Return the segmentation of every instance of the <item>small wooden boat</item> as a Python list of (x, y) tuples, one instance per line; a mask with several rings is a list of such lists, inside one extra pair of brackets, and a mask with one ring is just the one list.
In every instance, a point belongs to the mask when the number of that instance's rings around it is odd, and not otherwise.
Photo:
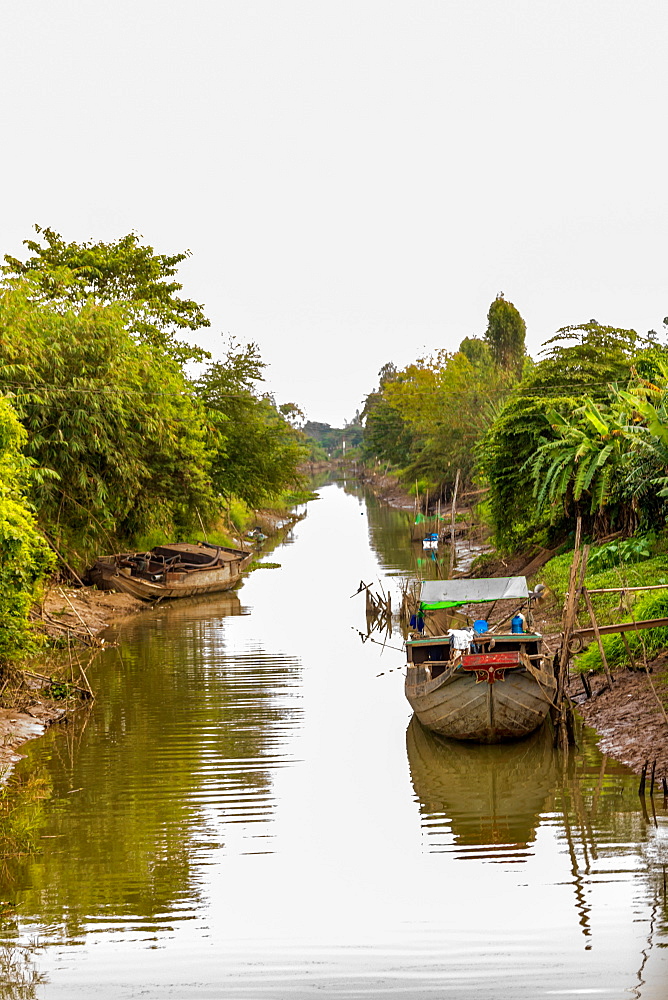
[(214, 545), (205, 542), (187, 543), (178, 542), (158, 546), (147, 552), (128, 553), (100, 557), (89, 572), (90, 578), (101, 589), (122, 591), (143, 600), (188, 597), (229, 590), (236, 584), (255, 554), (248, 551)]
[[(557, 686), (550, 662), (542, 648), (542, 637), (539, 633), (511, 632), (487, 631), (474, 634), (471, 649), (454, 650), (449, 634), (415, 636), (407, 641), (407, 671), (404, 693), (421, 723), (430, 730), (453, 739), (492, 743), (521, 738), (536, 730), (544, 721), (554, 701)], [(429, 581), (422, 585), (420, 614), (482, 602), (514, 599), (529, 600), (525, 577), (484, 580)]]

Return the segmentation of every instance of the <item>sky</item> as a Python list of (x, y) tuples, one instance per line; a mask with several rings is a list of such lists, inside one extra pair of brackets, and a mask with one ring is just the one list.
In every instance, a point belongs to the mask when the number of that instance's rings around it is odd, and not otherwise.
[(665, 238), (668, 227), (665, 123), (668, 92), (668, 5), (662, 0), (151, 0), (6, 0), (0, 9), (1, 253), (19, 254), (35, 223), (52, 227), (69, 240), (112, 240), (134, 230), (160, 253), (192, 252), (179, 271), (186, 295), (203, 303), (213, 325), (193, 339), (220, 357), (226, 337), (257, 343), (268, 366), (266, 387), (281, 402), (294, 401), (313, 419), (337, 426), (353, 418), (386, 361), (404, 365), (435, 349), (455, 350), (463, 337), (484, 334), (488, 307), (499, 291), (517, 306), (526, 322), (530, 353), (564, 325), (590, 321), (661, 333), (668, 310)]

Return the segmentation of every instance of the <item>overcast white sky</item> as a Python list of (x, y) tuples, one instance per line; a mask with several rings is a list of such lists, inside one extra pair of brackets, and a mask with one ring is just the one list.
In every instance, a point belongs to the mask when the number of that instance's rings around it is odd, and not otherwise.
[(54, 227), (69, 239), (113, 239), (135, 229), (160, 252), (193, 251), (181, 274), (186, 293), (204, 303), (213, 325), (199, 341), (216, 352), (220, 333), (259, 343), (277, 400), (298, 402), (312, 419), (338, 424), (353, 416), (386, 360), (404, 365), (425, 349), (455, 349), (463, 336), (484, 333), (488, 304), (501, 289), (525, 317), (532, 352), (561, 325), (589, 320), (658, 331), (668, 310), (666, 267), (668, 196), (665, 156), (668, 85), (668, 5), (665, 0), (192, 0), (23, 0), (4, 4), (0, 13), (0, 83), (2, 90), (2, 205), (0, 252), (18, 253), (34, 222)]

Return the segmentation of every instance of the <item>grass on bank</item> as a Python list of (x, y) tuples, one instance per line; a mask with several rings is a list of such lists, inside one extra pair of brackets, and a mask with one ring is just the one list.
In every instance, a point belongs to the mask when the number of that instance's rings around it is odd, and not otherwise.
[[(662, 536), (657, 539), (652, 538), (645, 546), (636, 545), (637, 554), (646, 553), (646, 557), (612, 566), (607, 565), (609, 553), (614, 553), (614, 542), (604, 546), (595, 546), (591, 548), (585, 583), (588, 590), (609, 588), (640, 587), (668, 583), (668, 538)], [(600, 625), (668, 617), (668, 585), (666, 591), (596, 594), (590, 596)], [(641, 666), (645, 658), (650, 661), (668, 646), (668, 627), (625, 633), (631, 657), (621, 634), (601, 637), (610, 668)], [(554, 558), (533, 577), (531, 583), (543, 583), (553, 591), (558, 606), (562, 605), (567, 587), (573, 555), (572, 549)], [(592, 643), (585, 652), (575, 658), (575, 667), (577, 671), (603, 670), (598, 644)], [(582, 601), (578, 620), (583, 627), (589, 626), (589, 617)]]

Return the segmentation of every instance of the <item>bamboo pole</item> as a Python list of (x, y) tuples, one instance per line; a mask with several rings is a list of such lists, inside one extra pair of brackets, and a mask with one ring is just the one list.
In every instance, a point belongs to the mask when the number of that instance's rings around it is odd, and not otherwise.
[(43, 531), (42, 534), (48, 544), (56, 554), (70, 574), (77, 582), (79, 586), (84, 587), (84, 585), (81, 579), (74, 569), (68, 563), (55, 545)]
[[(668, 617), (662, 618), (629, 622), (610, 625), (599, 625), (599, 631), (601, 635), (643, 630), (645, 629), (668, 626)], [(572, 635), (586, 639), (593, 638), (593, 628), (581, 628), (573, 630)]]
[(592, 589), (588, 592), (591, 594), (622, 593), (629, 591), (637, 592), (644, 591), (648, 591), (660, 589), (668, 589), (668, 584), (660, 584), (656, 585), (631, 587), (628, 586), (616, 588), (606, 588)]
[(630, 665), (632, 670), (637, 670), (637, 665), (629, 644), (626, 634), (622, 632), (620, 634), (628, 656)]
[(583, 586), (582, 592), (590, 618), (599, 650), (609, 690), (612, 690), (612, 677), (605, 652), (600, 633), (598, 624), (587, 588)]
[(456, 565), (455, 525), (456, 517), (457, 496), (460, 479), (460, 469), (457, 469), (453, 493), (451, 513), (451, 519), (450, 542), (451, 546), (450, 557), (450, 576), (454, 570)]
[(61, 594), (67, 602), (76, 616), (81, 622), (84, 627), (89, 634), (91, 638), (97, 642), (95, 634), (88, 625), (74, 606), (62, 589), (59, 590)]
[[(577, 582), (581, 556), (580, 546), (581, 540), (581, 517), (578, 517), (576, 523), (575, 546), (569, 576), (569, 584), (562, 616), (562, 643), (559, 658), (559, 667), (557, 685), (556, 703), (559, 712), (556, 725), (555, 744), (560, 746), (566, 752), (568, 748), (568, 736), (566, 720), (566, 700), (565, 691), (569, 659), (569, 645), (579, 598)], [(580, 581), (584, 582), (584, 573), (580, 572)]]

